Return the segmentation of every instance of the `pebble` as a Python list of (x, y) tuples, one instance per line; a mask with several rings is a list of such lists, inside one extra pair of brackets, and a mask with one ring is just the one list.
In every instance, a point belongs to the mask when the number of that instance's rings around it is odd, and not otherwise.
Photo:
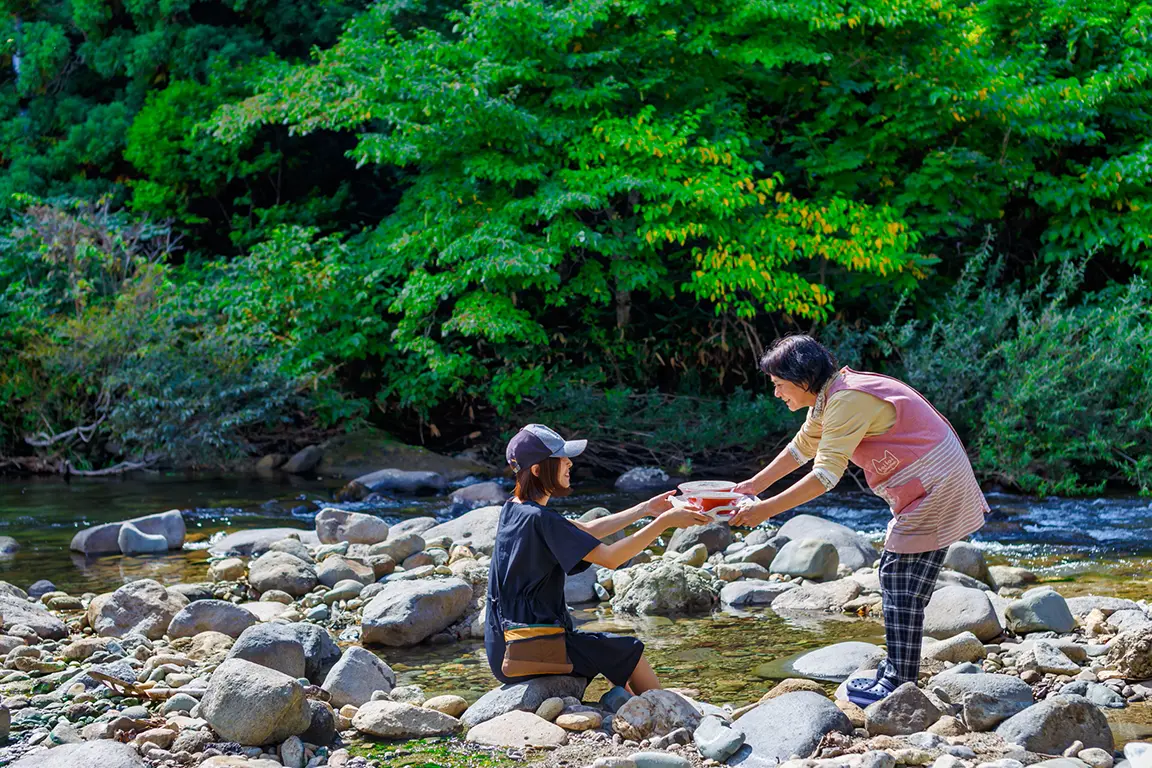
[(1076, 740), (1063, 751), (1063, 757), (1073, 758), (1077, 756), (1079, 752), (1085, 749), (1084, 743), (1080, 740)]
[(1100, 748), (1088, 748), (1080, 751), (1076, 757), (1090, 766), (1090, 768), (1112, 768), (1114, 761), (1112, 754), (1105, 750)]
[(560, 697), (551, 697), (542, 702), (536, 711), (536, 715), (547, 721), (555, 721), (564, 709), (565, 705), (563, 701)]

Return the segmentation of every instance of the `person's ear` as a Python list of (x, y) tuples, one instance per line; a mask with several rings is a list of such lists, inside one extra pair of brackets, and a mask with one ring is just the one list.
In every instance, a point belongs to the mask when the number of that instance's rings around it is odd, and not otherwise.
[(535, 477), (540, 477), (541, 473), (541, 464), (536, 464), (531, 467), (531, 472)]

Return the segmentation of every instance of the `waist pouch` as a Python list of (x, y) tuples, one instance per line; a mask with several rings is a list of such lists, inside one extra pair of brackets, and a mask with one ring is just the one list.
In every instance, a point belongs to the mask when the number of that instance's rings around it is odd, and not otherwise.
[(507, 677), (517, 677), (539, 675), (556, 675), (571, 674), (573, 667), (567, 652), (565, 627), (553, 624), (522, 624), (504, 621), (503, 626), (503, 635), (506, 645), (501, 670)]

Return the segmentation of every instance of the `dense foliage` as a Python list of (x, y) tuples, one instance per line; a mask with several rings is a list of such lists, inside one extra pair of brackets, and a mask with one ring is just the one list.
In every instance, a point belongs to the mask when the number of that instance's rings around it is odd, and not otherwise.
[(529, 411), (613, 444), (602, 461), (625, 461), (636, 431), (669, 449), (634, 457), (689, 471), (770, 451), (794, 423), (766, 399), (754, 358), (780, 332), (817, 329), (851, 363), (905, 375), (955, 418), (983, 474), (1029, 490), (1078, 492), (1113, 478), (1148, 489), (1152, 436), (1148, 415), (1150, 187), (1152, 6), (1103, 0), (1073, 6), (1053, 0), (867, 0), (861, 3), (649, 0), (321, 3), (220, 0), (9, 3), (3, 46), (11, 65), (0, 86), (0, 204), (7, 234), (0, 243), (0, 454), (94, 466), (123, 461), (201, 461), (254, 452), (303, 430), (375, 421), (401, 433), (412, 426), (454, 448), (481, 423), (488, 438)]

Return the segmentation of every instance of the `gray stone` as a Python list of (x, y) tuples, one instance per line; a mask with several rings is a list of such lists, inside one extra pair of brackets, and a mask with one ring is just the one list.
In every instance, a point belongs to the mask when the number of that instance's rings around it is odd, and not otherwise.
[(50, 592), (58, 591), (57, 587), (49, 580), (45, 579), (40, 579), (30, 585), (27, 592), (6, 582), (0, 582), (0, 593), (7, 593), (22, 599), (32, 598), (38, 600), (44, 595)]
[(983, 591), (988, 589), (988, 585), (981, 581), (962, 573), (950, 570), (941, 570), (938, 575), (934, 588), (936, 590), (949, 586), (959, 586)]
[(336, 714), (332, 707), (329, 703), (309, 698), (310, 720), (309, 728), (300, 737), (305, 743), (326, 746), (331, 744), (337, 738), (337, 729)]
[(989, 569), (992, 589), (997, 590), (1005, 588), (1019, 589), (1037, 581), (1036, 575), (1024, 568), (1009, 566), (991, 565)]
[(258, 622), (256, 615), (244, 608), (226, 601), (213, 599), (195, 601), (182, 608), (173, 618), (166, 633), (172, 638), (190, 637), (205, 631), (216, 631), (237, 639), (244, 630)]
[(1142, 610), (1123, 609), (1115, 612), (1108, 618), (1108, 623), (1119, 632), (1126, 632), (1138, 629), (1152, 625), (1152, 618)]
[(814, 516), (801, 514), (787, 521), (778, 531), (778, 535), (786, 537), (790, 540), (808, 538), (828, 541), (836, 547), (840, 563), (854, 571), (874, 564), (879, 556), (874, 546), (865, 538), (846, 526)]
[(1001, 722), (1025, 710), (1033, 704), (1033, 695), (1031, 687), (1017, 677), (1001, 674), (966, 674), (955, 667), (934, 677), (926, 686), (927, 690), (942, 689), (954, 704), (962, 707), (964, 723), (973, 731), (983, 731), (991, 729)]
[(1073, 616), (1084, 617), (1094, 609), (1099, 609), (1107, 616), (1121, 610), (1141, 610), (1139, 604), (1132, 600), (1107, 596), (1088, 596), (1066, 598), (1066, 604)]
[(297, 597), (305, 595), (313, 589), (318, 583), (316, 570), (313, 566), (285, 552), (268, 551), (249, 564), (249, 582), (253, 588), (262, 593), (271, 590), (279, 590)]
[(718, 601), (720, 586), (718, 581), (710, 574), (698, 568), (665, 560), (661, 560), (616, 571), (613, 578), (615, 590), (611, 603), (613, 611), (617, 613), (637, 615), (677, 615), (710, 612)]
[(296, 537), (306, 545), (319, 546), (320, 542), (314, 530), (307, 530), (282, 527), (278, 528), (254, 529), (225, 535), (209, 547), (209, 553), (214, 556), (258, 556), (270, 550), (273, 544), (289, 537)]
[(137, 518), (126, 521), (105, 524), (79, 531), (72, 539), (70, 549), (90, 556), (120, 553), (119, 535), (121, 526), (125, 523), (132, 523), (142, 534), (164, 536), (168, 544), (168, 549), (178, 549), (183, 546), (186, 533), (185, 523), (179, 509), (166, 512)]
[(103, 768), (144, 768), (145, 764), (143, 760), (131, 745), (109, 739), (73, 744), (66, 744), (50, 749), (30, 753), (12, 764), (12, 768), (89, 768), (94, 765)]
[(769, 568), (777, 555), (780, 548), (776, 543), (770, 541), (759, 544), (749, 544), (732, 553), (725, 556), (725, 563), (743, 563), (754, 564), (765, 568)]
[(806, 584), (783, 593), (772, 602), (772, 609), (778, 613), (805, 612), (840, 612), (845, 604), (860, 595), (862, 588), (858, 581), (850, 579), (842, 579), (837, 581)]
[(469, 510), (487, 506), (503, 505), (510, 495), (498, 481), (487, 481), (470, 485), (458, 489), (451, 494), (451, 501), (456, 509)]
[(897, 687), (893, 693), (865, 708), (866, 728), (870, 736), (885, 735), (891, 736), (908, 735), (926, 730), (939, 719), (942, 713), (914, 682), (907, 682)]
[(314, 445), (305, 447), (297, 452), (278, 468), (282, 471), (291, 474), (306, 474), (312, 472), (319, 464), (323, 457), (323, 452), (319, 446)]
[(886, 653), (879, 647), (870, 643), (855, 641), (849, 641), (835, 644), (806, 653), (793, 661), (791, 665), (793, 671), (800, 676), (822, 680), (840, 682), (848, 678), (855, 670), (865, 668), (875, 668), (877, 663), (886, 657)]
[(413, 471), (391, 468), (386, 468), (358, 477), (353, 481), (371, 492), (395, 492), (409, 494), (443, 491), (447, 484), (444, 477), (438, 473), (429, 471)]
[(979, 661), (987, 658), (987, 652), (982, 641), (974, 634), (970, 632), (963, 632), (950, 638), (930, 643), (922, 649), (922, 658), (954, 663)]
[(279, 743), (291, 736), (306, 732), (311, 722), (311, 714), (303, 688), (297, 680), (274, 670), (234, 657), (222, 663), (210, 678), (207, 691), (201, 702), (199, 713), (223, 739), (256, 746)]
[(745, 745), (728, 761), (728, 765), (741, 765), (750, 768), (768, 768), (797, 755), (805, 759), (812, 754), (826, 734), (834, 731), (848, 735), (852, 734), (853, 728), (847, 716), (828, 698), (810, 691), (798, 691), (773, 698), (749, 711), (735, 721), (732, 727), (745, 735)]
[(5, 632), (17, 626), (30, 627), (41, 639), (65, 639), (68, 635), (67, 627), (61, 620), (41, 605), (9, 594), (0, 592), (0, 621)]
[(381, 739), (408, 739), (447, 735), (453, 734), (461, 728), (460, 721), (435, 710), (404, 703), (385, 700), (368, 701), (359, 708), (352, 720), (352, 725), (358, 731)]
[(741, 607), (759, 605), (769, 605), (781, 594), (797, 586), (791, 582), (776, 582), (759, 579), (747, 579), (726, 584), (720, 591), (720, 600), (723, 605), (731, 607)]
[(145, 533), (131, 523), (125, 523), (120, 526), (117, 541), (120, 552), (125, 555), (152, 554), (166, 553), (169, 549), (169, 543), (165, 536), (158, 534), (149, 534)]
[[(1042, 673), (1059, 675), (1063, 674), (1076, 675), (1080, 670), (1079, 666), (1065, 655), (1062, 651), (1050, 643), (1040, 641), (1035, 644), (1030, 652), (1036, 669)], [(1029, 666), (1026, 660), (1020, 659), (1017, 666), (1026, 670)]]
[(308, 547), (299, 539), (295, 537), (287, 537), (271, 544), (268, 548), (268, 552), (279, 552), (291, 555), (302, 561), (311, 565), (316, 563)]
[(1007, 627), (1018, 634), (1035, 632), (1052, 631), (1065, 634), (1075, 628), (1076, 623), (1066, 602), (1061, 595), (1050, 588), (1043, 587), (1026, 591), (1021, 598), (1010, 603), (1005, 610)]
[(1088, 768), (1087, 763), (1078, 759), (1074, 758), (1059, 757), (1041, 761), (1031, 764), (1030, 768)]
[(425, 540), (446, 536), (455, 544), (465, 544), (478, 553), (486, 555), (492, 554), (501, 506), (490, 506), (473, 510), (455, 519), (438, 525), (423, 533)]
[(1152, 623), (1119, 633), (1111, 642), (1103, 663), (1109, 668), (1117, 670), (1128, 680), (1145, 680), (1152, 677)]
[(227, 657), (246, 660), (278, 671), (295, 679), (305, 677), (305, 656), (303, 646), (292, 631), (279, 624), (260, 624), (247, 629), (242, 632)]
[(643, 751), (632, 754), (628, 759), (638, 768), (688, 768), (692, 765), (687, 758), (676, 754), (662, 751)]
[(1084, 681), (1074, 681), (1064, 685), (1060, 690), (1060, 695), (1077, 695), (1086, 698), (1098, 707), (1119, 709), (1127, 706), (1126, 699), (1108, 686), (1099, 683)]
[(732, 543), (733, 535), (730, 526), (725, 522), (718, 521), (711, 523), (679, 529), (674, 532), (666, 548), (666, 552), (686, 552), (698, 544), (703, 544), (710, 555), (722, 551)]
[(685, 697), (671, 691), (657, 689), (646, 691), (641, 695), (632, 697), (617, 710), (612, 720), (612, 730), (624, 738), (639, 741), (657, 736), (665, 736), (680, 728), (684, 728), (691, 732), (699, 725), (702, 715)]
[(1028, 751), (1046, 754), (1060, 754), (1073, 742), (1079, 740), (1087, 747), (1104, 749), (1110, 752), (1114, 747), (1113, 737), (1107, 720), (1099, 708), (1083, 697), (1058, 695), (1036, 704), (1002, 723), (997, 729), (996, 733), (1010, 743), (1018, 744)]
[(318, 513), (315, 519), (317, 537), (323, 545), (344, 542), (366, 544), (372, 545), (387, 539), (389, 535), (389, 527), (385, 521), (374, 515), (346, 511), (334, 508), (325, 508)]
[(424, 516), (420, 517), (407, 518), (390, 527), (390, 537), (398, 537), (404, 534), (411, 533), (422, 534), (438, 525), (439, 521), (433, 517)]
[(392, 669), (383, 661), (366, 649), (358, 646), (353, 646), (348, 648), (326, 677), (322, 687), (330, 693), (332, 707), (339, 708), (346, 705), (360, 706), (371, 700), (372, 694), (378, 691), (390, 692), (396, 685), (396, 676)]
[(124, 585), (111, 594), (99, 595), (90, 602), (87, 613), (89, 624), (99, 636), (122, 637), (134, 634), (142, 635), (151, 640), (157, 640), (164, 636), (173, 618), (190, 603), (184, 596), (170, 592), (155, 580), (143, 579)]
[(320, 562), (316, 568), (317, 582), (327, 587), (334, 587), (337, 583), (350, 580), (358, 582), (363, 586), (376, 581), (373, 568), (354, 560), (347, 559), (338, 555), (331, 555)]
[(530, 712), (534, 713), (546, 699), (557, 697), (562, 698), (568, 696), (580, 698), (583, 694), (588, 682), (583, 678), (568, 676), (547, 676), (532, 679), (522, 683), (504, 685), (487, 693), (469, 707), (461, 719), (466, 726), (474, 726), (515, 710)]
[(950, 545), (943, 564), (943, 568), (961, 573), (979, 581), (988, 586), (992, 586), (992, 579), (982, 550), (970, 542), (957, 542)]
[(693, 738), (697, 748), (702, 757), (724, 763), (744, 745), (745, 737), (743, 733), (733, 728), (725, 721), (715, 716), (710, 715), (703, 718), (693, 734)]
[(596, 568), (590, 567), (578, 573), (566, 575), (564, 594), (566, 603), (574, 605), (599, 601), (595, 589), (597, 581), (597, 573)]
[(389, 583), (363, 608), (361, 641), (366, 644), (379, 644), (398, 647), (415, 645), (458, 621), (467, 609), (472, 597), (472, 587), (456, 577), (440, 580), (398, 581)]
[(627, 492), (650, 491), (662, 491), (670, 488), (673, 484), (667, 473), (658, 467), (635, 467), (621, 474), (615, 481), (615, 487), (618, 491)]
[(832, 543), (818, 539), (808, 538), (794, 538), (782, 547), (771, 563), (770, 572), (788, 576), (827, 581), (835, 578), (839, 567), (839, 556), (836, 548)]
[(473, 727), (467, 732), (466, 741), (489, 746), (506, 747), (556, 747), (567, 743), (568, 735), (564, 729), (537, 716), (533, 713), (522, 711), (511, 711)]
[(399, 564), (411, 556), (425, 550), (425, 539), (419, 534), (412, 532), (398, 534), (394, 533), (390, 539), (373, 545), (369, 551), (369, 555), (387, 555)]
[(1002, 630), (994, 609), (987, 595), (981, 590), (950, 586), (935, 591), (926, 608), (924, 629), (925, 635), (939, 639), (945, 639), (970, 631), (983, 641), (991, 640), (1001, 634)]
[(20, 545), (15, 538), (8, 536), (0, 536), (0, 556), (5, 556), (12, 555), (20, 549)]
[(162, 708), (162, 712), (166, 714), (176, 712), (190, 712), (200, 701), (189, 694), (181, 693), (177, 693), (166, 700)]

